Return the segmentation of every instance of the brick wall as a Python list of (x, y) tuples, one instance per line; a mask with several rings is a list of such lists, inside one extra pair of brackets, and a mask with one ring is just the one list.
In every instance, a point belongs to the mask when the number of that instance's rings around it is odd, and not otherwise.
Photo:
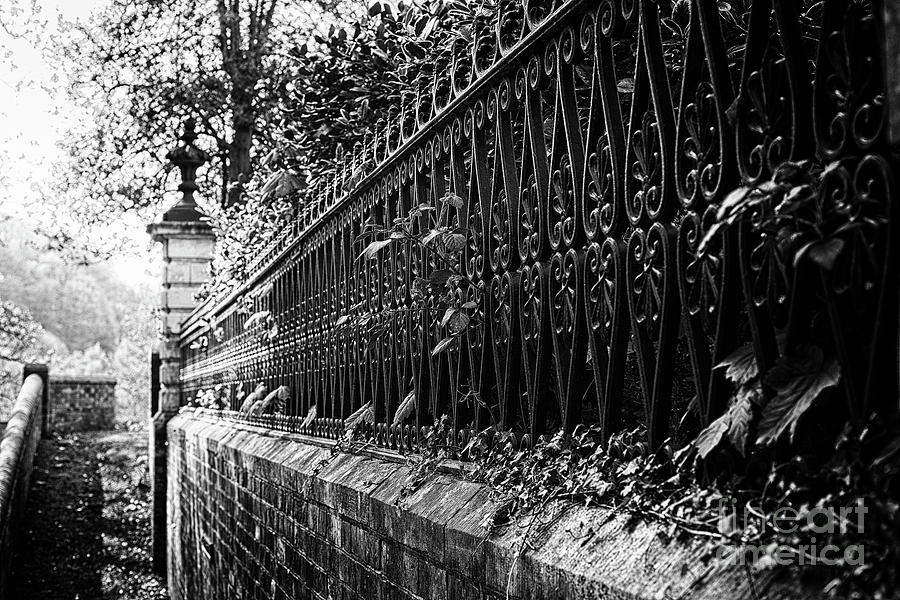
[(115, 422), (115, 393), (116, 379), (92, 376), (67, 376), (54, 374), (50, 379), (48, 418), (48, 427), (55, 432), (63, 432), (113, 429)]
[(41, 375), (31, 374), (25, 380), (10, 415), (3, 415), (9, 419), (4, 428), (0, 445), (0, 598), (6, 598), (11, 564), (17, 546), (22, 542), (19, 524), (23, 521), (35, 453), (41, 436), (43, 381)]
[(445, 473), (436, 474), (403, 502), (399, 497), (411, 469), (400, 459), (377, 451), (367, 454), (332, 453), (325, 442), (217, 419), (206, 411), (184, 410), (168, 423), (168, 589), (173, 600), (310, 599), (383, 599), (624, 598), (682, 598), (752, 598), (751, 584), (768, 599), (797, 597), (797, 588), (774, 585), (771, 573), (759, 573), (751, 583), (742, 569), (704, 561), (702, 543), (662, 542), (661, 527), (645, 523), (629, 526), (627, 517), (600, 509), (575, 508), (555, 515), (553, 505), (542, 515), (550, 525), (533, 533), (530, 546), (517, 561), (525, 527), (511, 529), (486, 539), (480, 523), (493, 509), (487, 489)]

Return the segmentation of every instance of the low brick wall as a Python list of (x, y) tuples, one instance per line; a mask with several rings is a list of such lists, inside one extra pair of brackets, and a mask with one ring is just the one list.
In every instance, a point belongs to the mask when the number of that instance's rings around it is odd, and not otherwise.
[(173, 600), (226, 599), (384, 599), (659, 598), (797, 598), (797, 586), (776, 585), (770, 572), (755, 574), (752, 583), (743, 568), (704, 561), (702, 543), (663, 542), (658, 525), (640, 523), (629, 528), (626, 516), (599, 509), (576, 508), (558, 515), (517, 561), (524, 529), (514, 528), (486, 539), (480, 523), (494, 508), (484, 487), (440, 472), (401, 502), (400, 495), (410, 470), (400, 458), (375, 451), (365, 454), (332, 453), (325, 441), (219, 420), (205, 411), (184, 410), (168, 423), (168, 589)]
[(0, 446), (0, 598), (7, 598), (6, 592), (8, 585), (10, 567), (20, 533), (17, 528), (22, 521), (26, 505), (35, 452), (41, 436), (43, 380), (38, 374), (31, 374), (25, 380), (4, 429)]
[(70, 376), (54, 374), (50, 380), (48, 419), (48, 427), (55, 432), (65, 432), (112, 429), (115, 423), (115, 392), (116, 380), (112, 378), (93, 376)]

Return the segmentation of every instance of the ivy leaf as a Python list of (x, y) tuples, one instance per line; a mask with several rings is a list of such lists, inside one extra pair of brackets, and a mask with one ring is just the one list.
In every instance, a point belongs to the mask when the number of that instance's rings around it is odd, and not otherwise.
[(458, 209), (462, 208), (464, 203), (463, 198), (452, 192), (448, 192), (445, 196), (441, 198), (441, 202), (448, 204)]
[(466, 242), (466, 236), (463, 234), (457, 233), (453, 233), (446, 236), (444, 240), (444, 244), (448, 253), (456, 253), (461, 251), (465, 248)]
[(707, 254), (709, 248), (713, 241), (727, 225), (723, 222), (718, 222), (711, 225), (698, 246), (697, 253), (700, 256)]
[(465, 330), (470, 321), (469, 315), (462, 311), (458, 310), (452, 316), (448, 325), (450, 332), (455, 335)]
[(412, 41), (408, 41), (401, 47), (404, 54), (416, 62), (426, 58), (427, 54), (424, 48), (420, 45)]
[(415, 402), (416, 398), (414, 389), (409, 393), (401, 403), (396, 412), (392, 424), (394, 426), (401, 425), (412, 413), (415, 408)]
[(445, 313), (440, 323), (442, 327), (448, 327), (450, 333), (455, 335), (465, 329), (471, 319), (466, 313), (459, 309), (455, 308), (448, 308)]
[(752, 345), (748, 343), (740, 347), (716, 366), (716, 368), (726, 368), (726, 377), (740, 387), (759, 375), (759, 373)]
[(451, 270), (445, 269), (434, 269), (429, 276), (429, 282), (434, 285), (444, 285), (452, 274)]
[(621, 79), (617, 83), (617, 91), (620, 93), (633, 93), (635, 88), (635, 81), (633, 77), (629, 77)]
[(272, 174), (264, 185), (260, 192), (262, 199), (279, 198), (286, 196), (305, 187), (305, 183), (298, 175), (291, 171), (287, 170), (282, 170)]
[(422, 244), (426, 246), (428, 245), (441, 235), (445, 231), (442, 229), (431, 229), (422, 239)]
[(799, 346), (794, 354), (781, 356), (766, 378), (766, 382), (774, 391), (776, 395), (765, 406), (759, 426), (759, 436), (756, 444), (763, 445), (771, 443), (778, 439), (788, 429), (792, 440), (799, 420), (822, 393), (838, 384), (840, 377), (840, 368), (834, 356), (825, 356), (820, 347), (806, 344)]
[(812, 185), (806, 184), (793, 187), (786, 193), (784, 198), (778, 205), (775, 210), (777, 214), (784, 215), (792, 215), (804, 208), (815, 198), (816, 192)]
[[(772, 180), (781, 184), (795, 184), (808, 178), (809, 172), (809, 161), (783, 161), (775, 170)], [(833, 162), (828, 165), (823, 172), (823, 176), (828, 173), (833, 167), (833, 165), (840, 165)]]
[(453, 315), (456, 310), (455, 308), (448, 308), (445, 312), (440, 323), (441, 327), (446, 327), (450, 319)]
[(741, 186), (731, 192), (725, 197), (720, 206), (717, 215), (717, 222), (723, 222), (728, 221), (743, 204), (753, 191), (753, 188), (746, 186)]

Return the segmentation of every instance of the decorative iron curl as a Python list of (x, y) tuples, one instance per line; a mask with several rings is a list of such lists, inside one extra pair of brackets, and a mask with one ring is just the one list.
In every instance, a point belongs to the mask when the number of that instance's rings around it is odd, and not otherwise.
[(623, 26), (622, 21), (628, 18), (623, 15), (622, 8), (617, 4), (617, 0), (600, 0), (597, 12), (597, 22), (599, 34), (607, 38), (614, 37), (618, 37), (621, 35)]
[(550, 40), (544, 50), (542, 62), (543, 78), (547, 81), (552, 81), (556, 74), (558, 64), (559, 50), (559, 39), (555, 38)]
[(523, 262), (535, 259), (541, 245), (540, 239), (541, 233), (541, 208), (539, 202), (539, 194), (535, 176), (530, 174), (520, 192), (519, 238), (519, 252), (520, 258)]
[(565, 240), (570, 240), (574, 237), (576, 219), (575, 215), (576, 205), (573, 185), (574, 179), (570, 157), (567, 153), (560, 157), (557, 169), (553, 171), (551, 178), (551, 194), (550, 213), (552, 217), (550, 231), (550, 243), (553, 250), (558, 250), (563, 244)]
[(716, 332), (716, 322), (720, 299), (720, 284), (723, 262), (721, 255), (723, 248), (721, 234), (711, 238), (708, 248), (702, 253), (698, 249), (704, 237), (716, 220), (716, 209), (710, 207), (701, 216), (691, 210), (680, 222), (678, 232), (678, 242), (682, 296), (681, 300), (689, 317), (697, 319), (707, 336), (713, 337)]
[(526, 20), (530, 29), (534, 30), (539, 28), (541, 23), (547, 19), (552, 14), (555, 9), (556, 2), (553, 0), (523, 0)]
[(559, 58), (566, 64), (571, 64), (581, 56), (577, 52), (580, 48), (580, 43), (576, 43), (576, 37), (574, 27), (568, 26), (563, 28), (558, 38), (558, 46)]
[(593, 45), (595, 37), (596, 21), (596, 11), (588, 11), (583, 17), (579, 26), (579, 43), (582, 54), (589, 55), (593, 52)]
[(520, 101), (524, 101), (529, 79), (527, 71), (527, 65), (518, 67), (515, 71), (514, 82), (513, 88), (515, 93), (516, 99)]
[(474, 40), (472, 51), (472, 61), (476, 78), (482, 76), (496, 61), (499, 55), (498, 44), (495, 31), (491, 23), (488, 22), (488, 17), (483, 14), (476, 14), (472, 26), (472, 32)]
[(532, 90), (537, 90), (544, 79), (541, 59), (536, 55), (529, 58), (528, 62), (525, 68), (527, 76), (528, 87)]
[(519, 0), (501, 0), (498, 7), (497, 24), (497, 40), (501, 55), (506, 56), (522, 38), (525, 31), (525, 23), (524, 8)]
[(474, 279), (478, 278), (482, 275), (484, 268), (484, 262), (483, 249), (484, 239), (482, 206), (477, 197), (473, 197), (470, 203), (468, 214), (467, 241), (464, 256), (467, 277)]
[(453, 57), (451, 71), (451, 78), (452, 86), (456, 97), (462, 96), (467, 88), (471, 85), (473, 77), (473, 65), (471, 52), (463, 39), (458, 39), (453, 42)]
[(654, 112), (649, 109), (644, 115), (640, 126), (631, 134), (629, 155), (631, 160), (630, 171), (632, 178), (628, 179), (637, 189), (630, 190), (626, 187), (626, 212), (632, 225), (637, 225), (652, 211), (659, 208), (663, 202), (662, 179), (662, 154), (657, 123)]
[(721, 166), (722, 154), (719, 142), (721, 124), (718, 119), (718, 109), (712, 85), (707, 81), (703, 81), (698, 84), (694, 100), (683, 107), (679, 119), (680, 160), (676, 160), (676, 183), (683, 206), (690, 208), (699, 202), (704, 202), (714, 197), (719, 190), (722, 170)]
[(510, 255), (509, 234), (510, 225), (509, 220), (508, 201), (505, 190), (501, 189), (492, 200), (490, 208), (491, 213), (490, 218), (490, 265), (493, 272), (499, 273), (504, 265), (508, 264)]
[(512, 90), (513, 85), (509, 78), (503, 78), (497, 85), (496, 89), (499, 107), (502, 111), (509, 111), (513, 106), (513, 104), (517, 97)]

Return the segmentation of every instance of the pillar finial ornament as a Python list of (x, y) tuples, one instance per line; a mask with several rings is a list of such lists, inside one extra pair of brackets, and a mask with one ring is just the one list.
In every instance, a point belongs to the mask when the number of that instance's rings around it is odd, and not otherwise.
[(179, 202), (163, 214), (163, 221), (200, 221), (202, 216), (194, 198), (194, 194), (198, 189), (196, 182), (196, 174), (198, 169), (209, 161), (209, 155), (194, 145), (197, 135), (195, 130), (196, 122), (192, 117), (185, 120), (183, 132), (180, 137), (181, 143), (167, 153), (166, 158), (180, 170), (181, 181), (177, 189), (183, 194)]

